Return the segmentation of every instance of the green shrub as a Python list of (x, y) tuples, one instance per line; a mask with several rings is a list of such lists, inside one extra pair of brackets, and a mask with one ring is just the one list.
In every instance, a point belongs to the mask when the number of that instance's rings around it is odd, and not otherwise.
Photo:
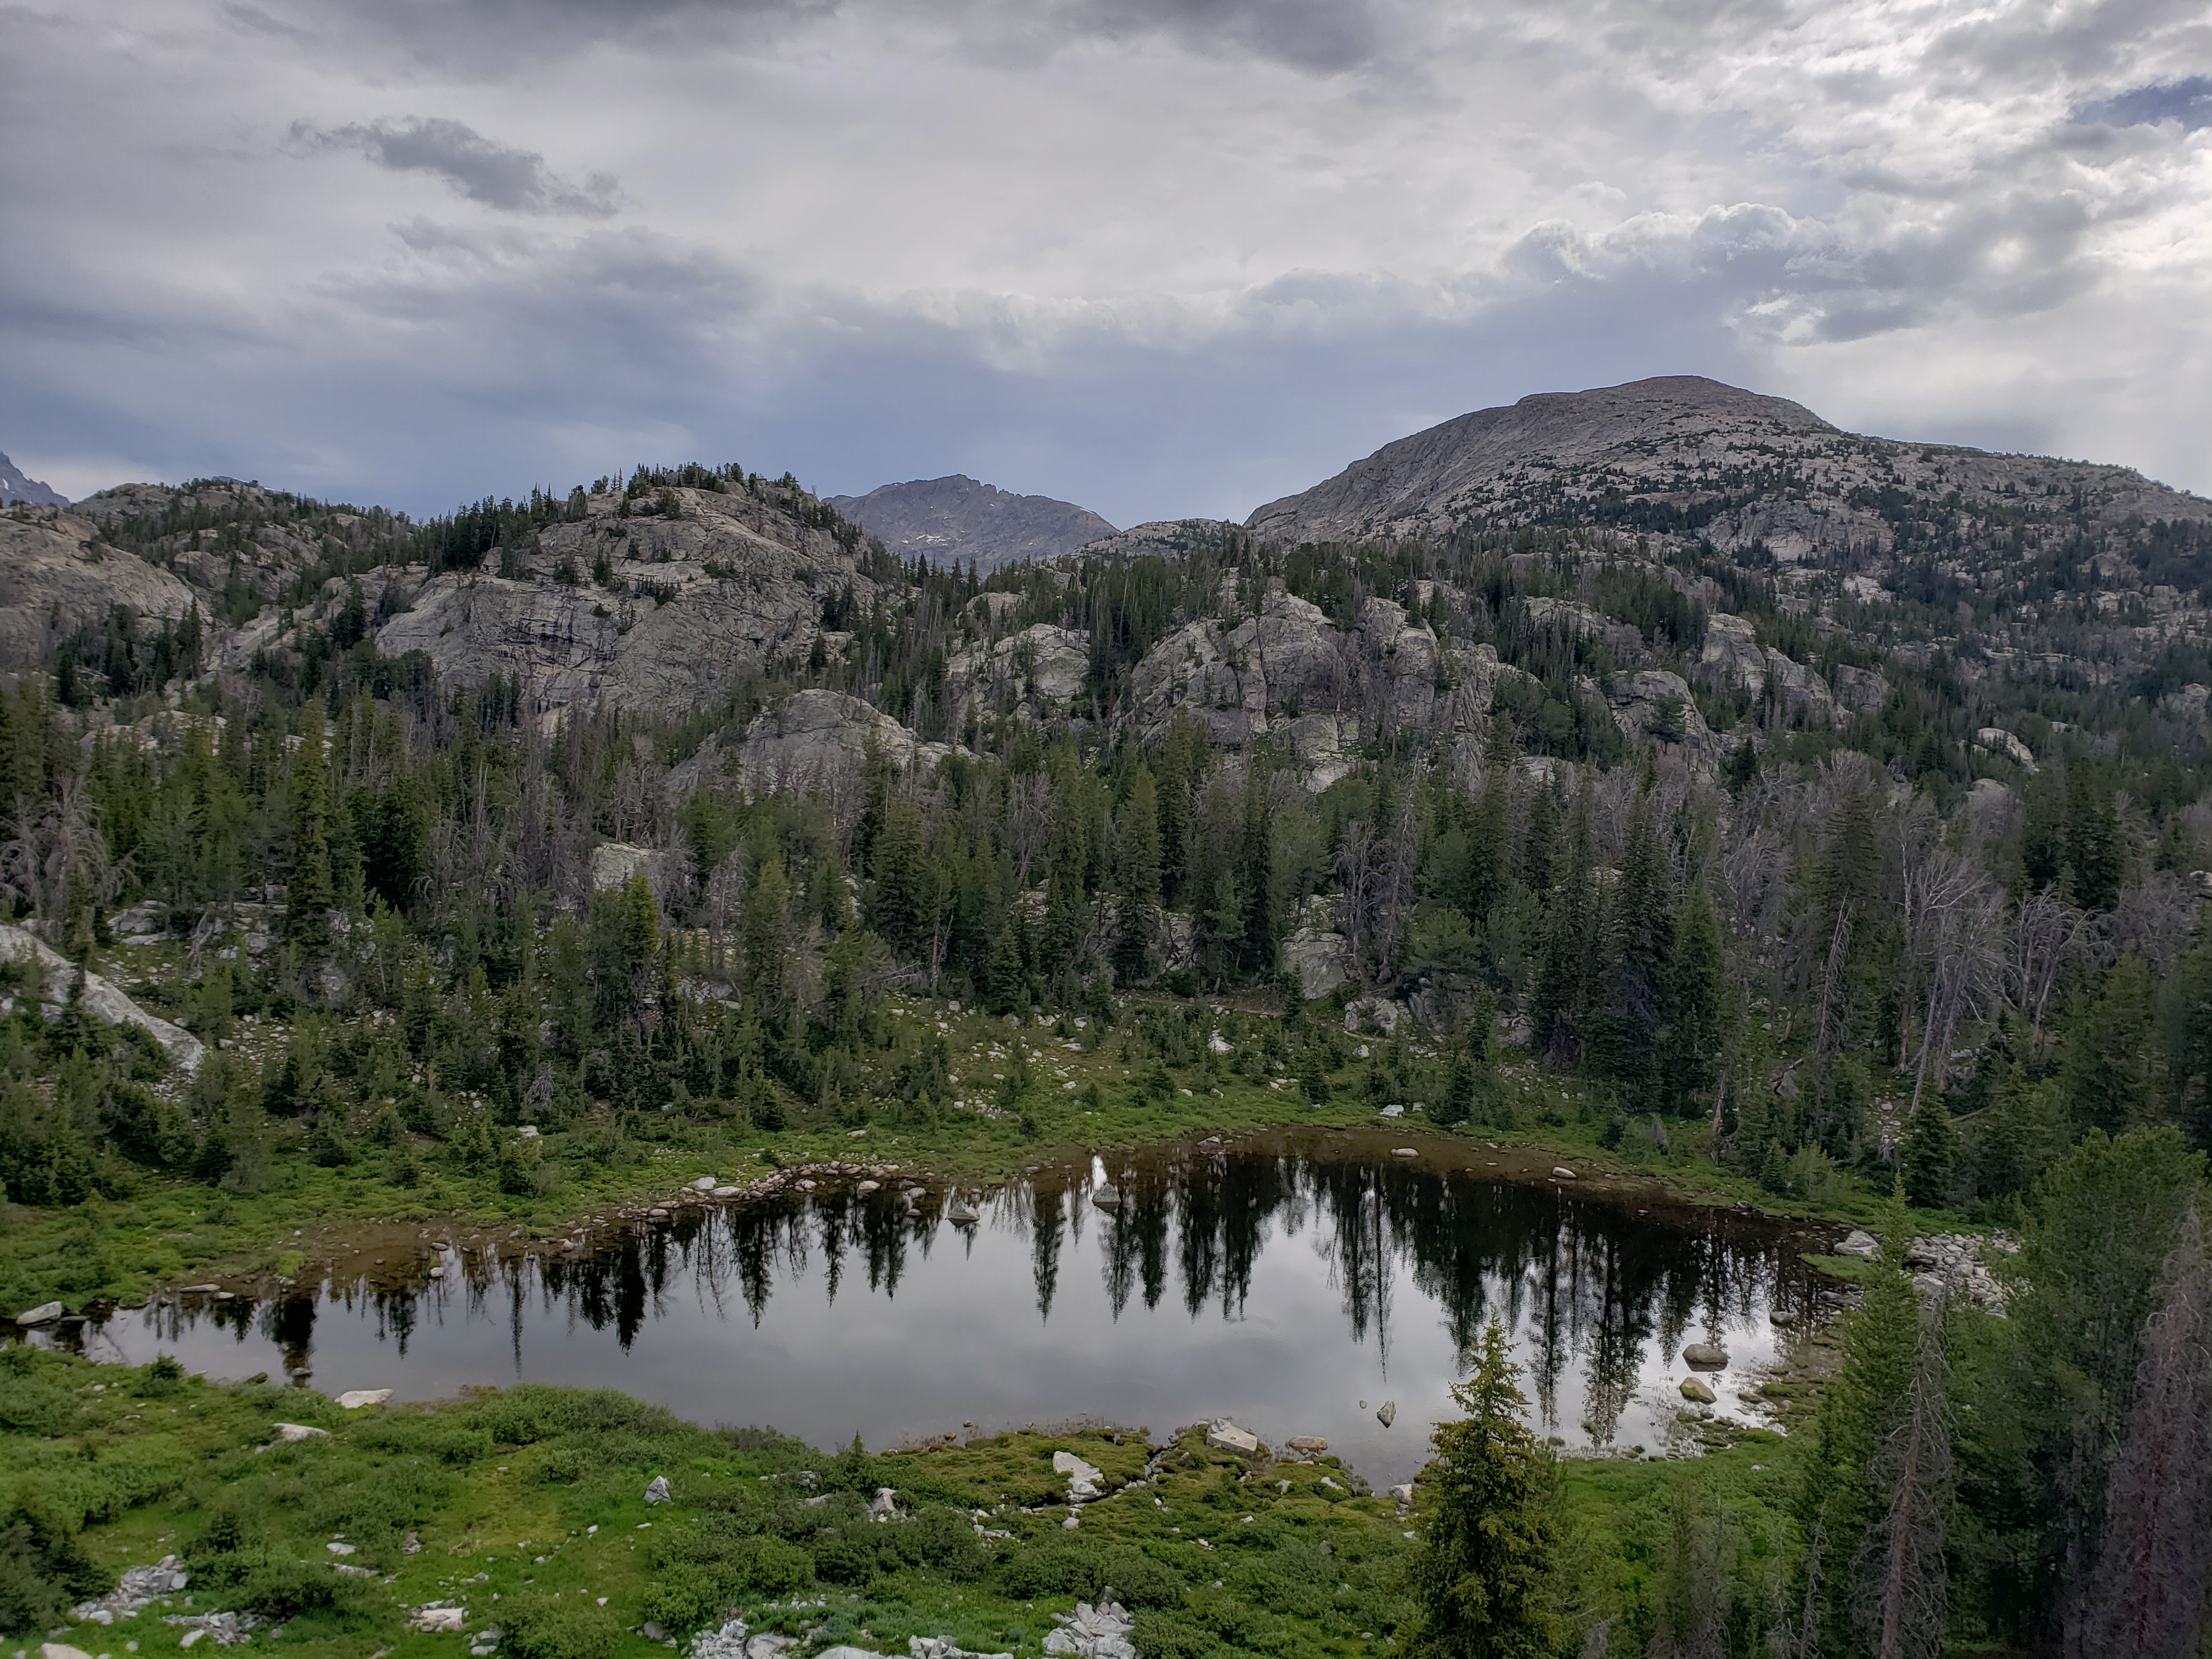
[(535, 1593), (519, 1593), (501, 1602), (499, 1620), (505, 1636), (501, 1650), (517, 1659), (611, 1659), (622, 1641), (620, 1623), (606, 1612), (582, 1600), (559, 1599)]

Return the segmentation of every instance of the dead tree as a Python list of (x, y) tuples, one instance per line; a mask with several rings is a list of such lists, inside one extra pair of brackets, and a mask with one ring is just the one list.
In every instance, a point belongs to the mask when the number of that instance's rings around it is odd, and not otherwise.
[(2162, 1304), (2150, 1322), (2127, 1433), (2108, 1486), (2106, 1523), (2099, 1571), (2088, 1594), (2080, 1646), (2085, 1659), (2195, 1659), (2203, 1650), (2208, 1575), (2212, 1575), (2212, 1280), (2199, 1216), (2192, 1207), (2165, 1267)]
[(1869, 1471), (1876, 1491), (1888, 1492), (1887, 1507), (1869, 1528), (1858, 1553), (1854, 1610), (1868, 1647), (1880, 1659), (1937, 1659), (1948, 1620), (1948, 1576), (1944, 1551), (1954, 1490), (1943, 1310), (1940, 1300), (1922, 1315), (1917, 1361), (1900, 1419), (1882, 1443)]

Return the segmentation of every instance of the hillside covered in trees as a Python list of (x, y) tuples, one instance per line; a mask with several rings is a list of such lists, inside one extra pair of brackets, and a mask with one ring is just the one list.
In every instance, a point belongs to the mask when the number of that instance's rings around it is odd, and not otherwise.
[[(1419, 1101), (1436, 1126), (1586, 1133), (1625, 1158), (1668, 1144), (1778, 1204), (1820, 1210), (1897, 1192), (1942, 1224), (2023, 1231), (2014, 1318), (1923, 1310), (1901, 1274), (1869, 1290), (1833, 1426), (1805, 1444), (1807, 1495), (1788, 1524), (1788, 1617), (1743, 1611), (1705, 1652), (1748, 1652), (1785, 1625), (1803, 1653), (1870, 1651), (1843, 1599), (1878, 1543), (1953, 1586), (1906, 1652), (1942, 1634), (2087, 1648), (2107, 1525), (2159, 1526), (2128, 1493), (2161, 1481), (2149, 1416), (2203, 1425), (2204, 1367), (2181, 1333), (2212, 1114), (2212, 825), (2207, 505), (2112, 470), (1890, 445), (1799, 428), (1833, 465), (1706, 470), (1662, 492), (1605, 450), (1535, 489), (1525, 454), (1312, 540), (1289, 508), (1231, 525), (1158, 525), (988, 576), (893, 556), (793, 480), (692, 465), (475, 506), (428, 524), (226, 483), (128, 489), (0, 518), (15, 586), (0, 593), (0, 795), (13, 998), (0, 1031), (0, 1149), (17, 1302), (112, 1291), (97, 1217), (154, 1190), (204, 1190), (246, 1206), (302, 1168), (485, 1204), (539, 1204), (697, 1123), (765, 1148), (810, 1131), (987, 1120), (1060, 1133), (1026, 1074), (979, 1098), (942, 1039), (882, 1012), (886, 992), (1129, 1034), (1147, 1059), (1139, 1096), (1233, 1074), (1297, 1079), (1281, 1101)], [(1924, 1475), (1949, 1534), (1898, 1515), (1896, 1462), (1942, 1416), (1948, 1473)], [(1214, 1054), (1193, 1000), (1265, 1018), (1265, 1040)], [(1752, 418), (1696, 402), (1700, 446), (1779, 443)], [(1537, 1107), (1507, 1071), (1534, 1066), (1571, 1106)], [(153, 1018), (109, 1024), (88, 975)]]

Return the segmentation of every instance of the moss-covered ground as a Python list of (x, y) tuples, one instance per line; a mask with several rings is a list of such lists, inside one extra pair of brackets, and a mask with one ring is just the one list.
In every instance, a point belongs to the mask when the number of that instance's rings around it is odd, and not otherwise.
[[(643, 1655), (731, 1615), (811, 1640), (902, 1655), (916, 1635), (1036, 1659), (1054, 1618), (1111, 1586), (1138, 1616), (1137, 1644), (1148, 1659), (1279, 1659), (1389, 1651), (1409, 1616), (1401, 1572), (1422, 1510), (1419, 1488), (1408, 1511), (1326, 1455), (1292, 1461), (1208, 1449), (1204, 1431), (1021, 1433), (884, 1454), (814, 1449), (763, 1428), (700, 1428), (619, 1395), (527, 1386), (437, 1404), (345, 1410), (308, 1389), (212, 1384), (159, 1366), (131, 1370), (19, 1347), (0, 1354), (0, 1516), (13, 1516), (0, 1575), (0, 1620), (20, 1646), (60, 1635), (92, 1655), (175, 1651), (188, 1631), (165, 1620), (224, 1608), (257, 1613), (256, 1650), (362, 1659), (459, 1655), (463, 1637), (410, 1628), (426, 1603), (461, 1604), (468, 1635), (498, 1627), (500, 1653), (526, 1659)], [(1765, 1433), (1691, 1463), (1616, 1458), (1559, 1464), (1555, 1498), (1564, 1625), (1641, 1617), (1685, 1480), (1720, 1498), (1746, 1540), (1733, 1565), (1747, 1591), (1759, 1589), (1787, 1497), (1789, 1444)], [(73, 1620), (63, 1604), (112, 1590), (121, 1571), (167, 1556), (189, 1572), (186, 1589), (110, 1626)], [(1073, 1512), (1053, 1453), (1070, 1450), (1103, 1472), (1108, 1495)], [(894, 1518), (871, 1520), (866, 1507), (884, 1487), (896, 1494)], [(278, 1423), (326, 1431), (289, 1443)], [(667, 1480), (672, 1503), (647, 1502), (654, 1478)]]

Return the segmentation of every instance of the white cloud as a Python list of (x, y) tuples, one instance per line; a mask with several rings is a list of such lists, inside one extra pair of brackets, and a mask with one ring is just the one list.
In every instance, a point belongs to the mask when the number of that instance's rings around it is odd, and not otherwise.
[(0, 41), (0, 143), (37, 162), (17, 184), (0, 281), (1, 447), (81, 489), (97, 470), (232, 472), (424, 510), (657, 457), (732, 458), (844, 489), (952, 471), (1078, 499), (1121, 522), (1188, 511), (1238, 514), (1417, 426), (1528, 392), (1695, 371), (1787, 394), (1860, 429), (2063, 449), (2212, 489), (2197, 433), (2212, 414), (2212, 136), (2194, 114), (2212, 23), (2179, 0), (1942, 9), (1915, 4), (1566, 3), (1473, 10), (1433, 0), (1079, 0), (708, 3), (493, 0), (311, 6), (303, 0), (53, 0), (14, 11)]

